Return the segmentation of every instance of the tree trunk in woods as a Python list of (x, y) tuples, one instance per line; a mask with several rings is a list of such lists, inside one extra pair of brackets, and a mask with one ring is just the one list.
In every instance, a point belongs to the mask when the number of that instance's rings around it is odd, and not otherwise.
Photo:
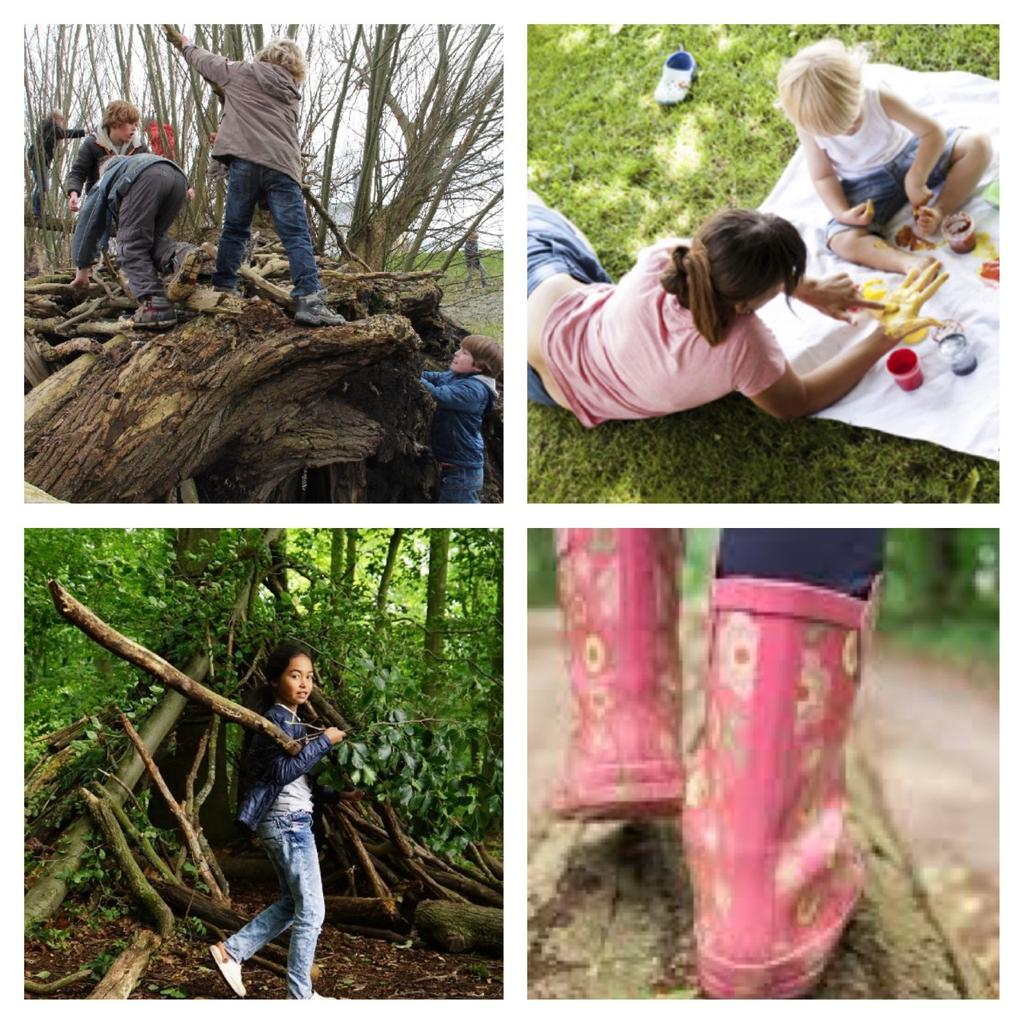
[[(427, 355), (439, 365), (466, 332), (440, 313), (441, 292), (433, 276), (421, 274), (351, 273), (323, 268), (322, 277), (331, 305), (342, 310), (351, 322), (331, 328), (305, 328), (278, 308), (292, 305), (287, 290), (269, 280), (275, 273), (287, 275), (287, 262), (269, 253), (260, 273), (244, 267), (246, 284), (272, 301), (243, 301), (200, 287), (184, 302), (193, 318), (162, 334), (133, 330), (120, 321), (78, 322), (68, 328), (62, 316), (26, 319), (25, 481), (40, 500), (141, 502), (430, 501), (435, 469), (427, 445), (433, 404), (417, 380)], [(488, 495), (500, 500), (501, 456), (492, 446), (501, 439), (488, 425)], [(94, 335), (85, 346), (67, 348), (67, 331)], [(47, 298), (69, 305), (79, 300), (61, 292)], [(51, 372), (68, 355), (72, 361)]]
[(415, 916), (415, 925), (420, 936), (428, 943), (444, 951), (456, 953), (474, 951), (497, 957), (503, 956), (503, 912), (498, 909), (450, 903), (443, 901), (424, 900), (417, 905)]
[(128, 999), (131, 993), (138, 984), (149, 963), (151, 957), (161, 944), (161, 939), (156, 933), (144, 929), (137, 932), (130, 945), (115, 960), (101, 981), (87, 998), (92, 999)]
[(444, 623), (447, 588), (448, 554), (451, 529), (430, 529), (430, 543), (424, 647), (428, 665), (435, 665), (443, 656)]
[[(58, 909), (66, 894), (67, 888), (65, 878), (76, 871), (86, 848), (91, 819), (83, 813), (64, 832), (59, 843), (59, 851), (47, 864), (30, 891), (25, 895), (24, 922), (26, 930), (37, 922), (45, 921)], [(187, 701), (181, 693), (167, 692), (139, 730), (143, 743), (150, 752), (156, 751), (177, 720)], [(218, 530), (183, 530), (178, 531), (176, 549), (179, 572), (186, 577), (199, 578), (206, 565), (195, 558), (200, 540), (212, 541), (219, 534)], [(126, 790), (130, 791), (143, 775), (144, 764), (133, 747), (121, 758), (114, 776), (122, 785), (113, 782), (109, 788), (110, 801), (119, 805), (123, 803)], [(202, 653), (196, 655), (186, 668), (186, 675), (197, 680), (203, 679), (209, 669), (208, 654)], [(243, 617), (249, 601), (251, 585), (242, 587), (234, 606), (233, 616)], [(267, 542), (277, 536), (277, 529), (263, 530), (263, 540)]]
[(343, 554), (345, 530), (341, 528), (332, 528), (331, 533), (331, 548), (329, 577), (335, 592), (340, 589), (343, 570)]
[(385, 564), (378, 587), (376, 599), (376, 606), (378, 615), (383, 617), (385, 612), (388, 592), (404, 530), (396, 527), (392, 532), (389, 543)]
[(357, 563), (358, 539), (358, 529), (346, 529), (346, 536), (345, 563), (343, 585), (347, 591), (351, 591), (354, 585), (354, 580)]

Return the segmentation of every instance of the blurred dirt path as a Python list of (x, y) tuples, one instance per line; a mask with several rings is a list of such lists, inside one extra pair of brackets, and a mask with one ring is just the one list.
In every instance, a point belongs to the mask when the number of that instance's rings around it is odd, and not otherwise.
[(859, 699), (855, 735), (877, 778), (892, 822), (942, 913), (994, 984), (998, 981), (999, 812), (999, 708), (997, 684), (990, 678), (971, 678), (967, 670), (944, 662), (922, 659), (879, 643), (873, 652), (872, 668)]

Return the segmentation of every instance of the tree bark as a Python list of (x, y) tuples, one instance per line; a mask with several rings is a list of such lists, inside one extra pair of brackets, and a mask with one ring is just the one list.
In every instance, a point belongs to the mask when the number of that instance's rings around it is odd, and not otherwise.
[(139, 982), (149, 963), (151, 956), (159, 947), (162, 941), (156, 933), (144, 929), (137, 932), (130, 946), (117, 957), (102, 980), (90, 994), (87, 999), (127, 999)]
[(104, 836), (111, 851), (117, 860), (128, 888), (153, 921), (162, 940), (168, 938), (173, 930), (174, 915), (149, 883), (136, 862), (118, 823), (106, 802), (97, 798), (84, 788), (79, 788), (79, 794), (86, 804), (97, 826)]
[(455, 953), (476, 951), (497, 957), (503, 956), (503, 911), (492, 908), (453, 904), (448, 902), (425, 900), (418, 904), (415, 916), (415, 925), (421, 937), (430, 944), (445, 951)]
[[(26, 399), (26, 480), (57, 498), (70, 501), (164, 501), (183, 480), (227, 473), (238, 463), (249, 478), (259, 477), (263, 488), (272, 488), (291, 472), (295, 444), (312, 444), (318, 438), (300, 428), (310, 410), (356, 371), (388, 361), (401, 362), (407, 378), (415, 373), (409, 362), (419, 343), (407, 319), (386, 313), (353, 323), (311, 330), (291, 321), (269, 303), (252, 302), (235, 317), (203, 316), (138, 346), (125, 337), (109, 343), (101, 356), (83, 355), (33, 388)], [(332, 429), (328, 449), (307, 451), (309, 465), (362, 460), (371, 441), (381, 442), (350, 402), (338, 399), (325, 409), (344, 421), (363, 425), (349, 452), (344, 437)], [(270, 438), (297, 430), (306, 440), (266, 446)]]
[(327, 920), (340, 927), (347, 925), (359, 925), (394, 930), (396, 926), (404, 925), (403, 919), (397, 908), (395, 900), (363, 897), (325, 896)]

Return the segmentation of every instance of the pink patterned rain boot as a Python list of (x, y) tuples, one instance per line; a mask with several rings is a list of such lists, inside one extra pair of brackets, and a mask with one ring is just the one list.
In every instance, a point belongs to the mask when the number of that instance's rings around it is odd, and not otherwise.
[(559, 588), (564, 617), (567, 654), (575, 708), (575, 722), (565, 779), (551, 806), (561, 816), (594, 819), (617, 819), (679, 813), (682, 801), (682, 767), (679, 741), (681, 681), (678, 638), (679, 618), (678, 574), (681, 552), (680, 531), (651, 529), (572, 529), (559, 531)]
[(694, 893), (699, 978), (707, 995), (725, 998), (786, 998), (801, 995), (815, 985), (863, 889), (863, 865), (845, 825), (844, 745), (856, 691), (871, 602), (809, 585), (773, 580), (736, 577), (716, 579), (713, 587), (711, 656), (704, 735), (688, 769), (683, 828)]

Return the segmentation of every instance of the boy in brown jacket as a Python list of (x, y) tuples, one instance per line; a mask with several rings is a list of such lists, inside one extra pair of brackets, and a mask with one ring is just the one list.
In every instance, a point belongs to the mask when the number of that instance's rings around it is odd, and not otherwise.
[(202, 49), (183, 38), (185, 59), (206, 79), (222, 88), (225, 97), (224, 110), (211, 155), (229, 166), (225, 216), (213, 282), (218, 290), (236, 292), (239, 273), (257, 202), (268, 205), (276, 231), (286, 249), (293, 283), (292, 296), (296, 303), (296, 321), (307, 325), (333, 325), (345, 323), (345, 318), (331, 310), (324, 302), (308, 227), (301, 188), (302, 170), (298, 133), (301, 86), (307, 72), (302, 50), (290, 39), (275, 39), (257, 53), (253, 62), (232, 61)]

